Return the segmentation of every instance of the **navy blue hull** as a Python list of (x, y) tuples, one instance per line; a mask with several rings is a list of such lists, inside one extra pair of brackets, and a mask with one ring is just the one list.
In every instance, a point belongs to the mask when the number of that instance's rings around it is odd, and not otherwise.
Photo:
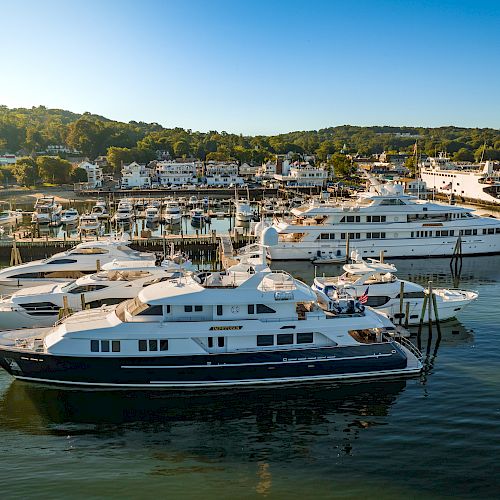
[(52, 383), (102, 386), (179, 387), (297, 382), (318, 379), (347, 378), (371, 378), (384, 375), (395, 375), (410, 372), (406, 355), (395, 342), (344, 347), (331, 347), (297, 350), (265, 351), (250, 353), (225, 353), (184, 356), (127, 357), (110, 356), (81, 357), (57, 356), (4, 347), (0, 347), (0, 366), (18, 378)]

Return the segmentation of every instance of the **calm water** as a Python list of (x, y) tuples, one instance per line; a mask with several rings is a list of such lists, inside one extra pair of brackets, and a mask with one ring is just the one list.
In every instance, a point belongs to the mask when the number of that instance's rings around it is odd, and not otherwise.
[[(491, 498), (500, 496), (499, 462), (500, 454), (500, 257), (465, 258), (459, 286), (480, 291), (480, 299), (461, 314), (458, 320), (444, 325), (442, 341), (437, 346), (435, 332), (430, 344), (427, 334), (422, 337), (423, 350), (428, 352), (425, 373), (418, 379), (350, 385), (331, 385), (239, 392), (207, 392), (201, 396), (166, 393), (98, 392), (55, 389), (16, 382), (2, 371), (0, 375), (0, 493), (3, 498), (46, 497), (99, 497), (132, 498), (151, 496), (178, 498), (368, 498)], [(432, 278), (435, 286), (452, 284), (447, 260), (396, 261), (400, 276), (424, 282)], [(303, 263), (277, 264), (310, 282), (313, 268)], [(337, 272), (338, 266), (328, 266), (325, 273)]]

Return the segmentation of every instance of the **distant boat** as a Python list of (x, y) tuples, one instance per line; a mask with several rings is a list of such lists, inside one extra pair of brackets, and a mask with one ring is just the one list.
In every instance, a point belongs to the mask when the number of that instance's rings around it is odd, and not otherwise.
[(78, 222), (79, 218), (79, 213), (77, 209), (73, 208), (70, 208), (62, 212), (61, 222), (64, 224), (75, 224)]
[(21, 222), (23, 216), (22, 211), (12, 210), (6, 210), (1, 212), (0, 213), (0, 226), (3, 225), (12, 225)]

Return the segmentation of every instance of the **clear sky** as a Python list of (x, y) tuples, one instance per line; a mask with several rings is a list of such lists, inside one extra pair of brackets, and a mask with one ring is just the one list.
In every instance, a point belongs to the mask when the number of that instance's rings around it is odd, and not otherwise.
[(12, 107), (29, 107), (40, 104), (80, 112), (88, 111), (121, 121), (140, 120), (204, 131), (215, 130), (251, 134), (317, 129), (341, 124), (500, 127), (500, 0), (385, 1), (329, 0), (205, 0), (97, 0), (0, 0), (0, 103)]

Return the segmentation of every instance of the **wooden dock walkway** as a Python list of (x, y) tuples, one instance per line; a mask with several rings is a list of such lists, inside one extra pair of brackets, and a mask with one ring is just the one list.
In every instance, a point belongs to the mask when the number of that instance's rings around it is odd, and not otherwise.
[(231, 237), (227, 234), (219, 234), (220, 248), (220, 260), (224, 269), (233, 265), (237, 263), (237, 260), (233, 258), (235, 254)]

